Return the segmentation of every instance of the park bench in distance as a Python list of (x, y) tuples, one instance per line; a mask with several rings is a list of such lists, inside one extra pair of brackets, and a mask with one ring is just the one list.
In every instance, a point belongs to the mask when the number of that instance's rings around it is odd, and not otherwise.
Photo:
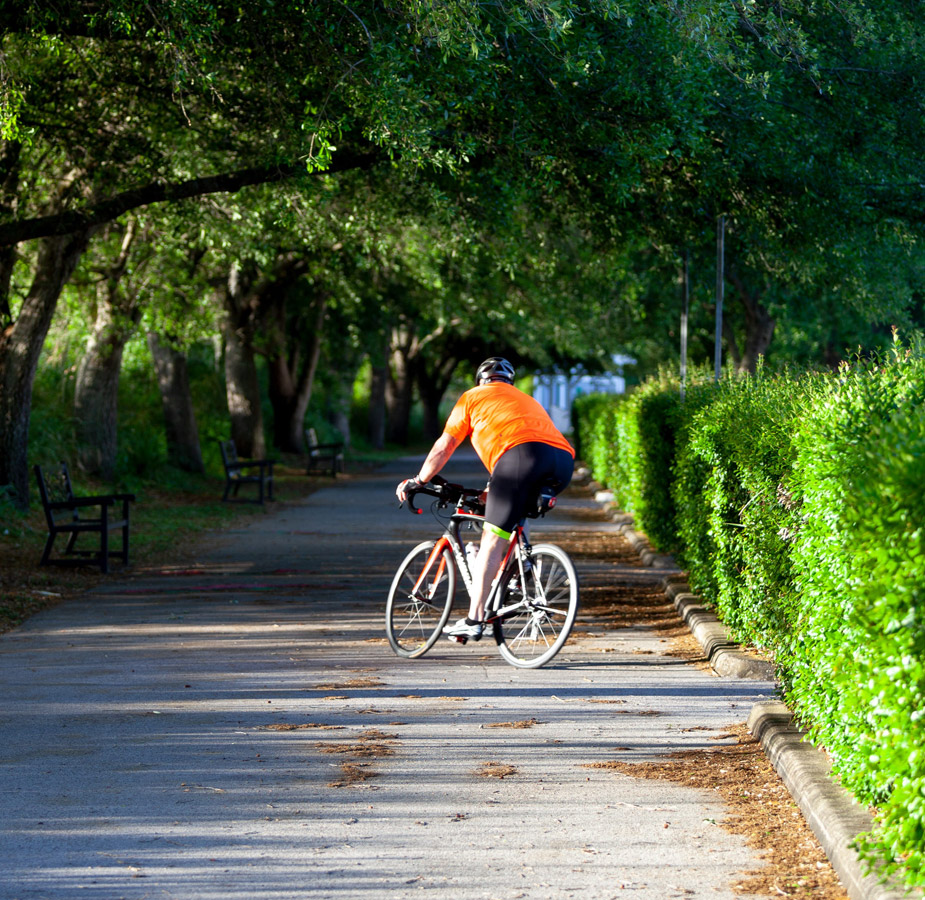
[(344, 473), (344, 442), (319, 443), (315, 428), (306, 428), (305, 433), (308, 460), (306, 470), (306, 475), (330, 475), (335, 478), (338, 473)]
[[(125, 566), (129, 564), (130, 503), (135, 501), (134, 494), (117, 494), (75, 497), (66, 464), (62, 462), (58, 471), (46, 481), (40, 466), (35, 464), (34, 469), (49, 531), (40, 565), (79, 565), (84, 564), (99, 565), (103, 573), (108, 573), (110, 556), (119, 558)], [(74, 549), (79, 534), (95, 533), (100, 535), (99, 550)], [(58, 534), (69, 534), (63, 557), (51, 559), (51, 552)], [(120, 530), (122, 534), (121, 550), (110, 550), (109, 535)], [(121, 503), (121, 518), (114, 508), (117, 503)]]
[(239, 459), (234, 440), (219, 441), (226, 478), (223, 501), (229, 500), (229, 494), (236, 498), (241, 484), (255, 484), (258, 489), (257, 503), (263, 504), (265, 492), (268, 500), (273, 500), (273, 467), (276, 461), (272, 459)]

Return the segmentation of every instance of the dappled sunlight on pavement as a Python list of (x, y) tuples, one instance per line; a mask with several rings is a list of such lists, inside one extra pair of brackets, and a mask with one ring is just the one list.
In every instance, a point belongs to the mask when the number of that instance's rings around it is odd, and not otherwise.
[[(772, 684), (720, 679), (672, 652), (675, 635), (653, 612), (645, 622), (617, 621), (608, 586), (622, 586), (643, 610), (661, 578), (632, 559), (602, 552), (576, 561), (588, 600), (569, 643), (547, 667), (526, 671), (506, 666), (490, 637), (462, 648), (442, 641), (421, 659), (406, 662), (392, 655), (384, 635), (384, 603), (393, 570), (411, 544), (437, 532), (433, 519), (397, 510), (391, 493), (398, 476), (385, 474), (335, 485), (233, 533), (209, 536), (201, 559), (174, 569), (168, 564), (102, 585), (93, 593), (48, 611), (0, 639), (0, 681), (7, 703), (0, 719), (3, 773), (0, 895), (13, 898), (72, 897), (278, 898), (404, 896), (579, 898), (612, 897), (631, 889), (634, 897), (733, 896), (732, 884), (762, 863), (742, 839), (717, 827), (725, 809), (711, 792), (621, 774), (598, 764), (648, 762), (674, 752), (712, 749), (757, 699), (773, 695)], [(574, 542), (608, 528), (587, 500), (564, 498), (559, 510), (534, 530)]]

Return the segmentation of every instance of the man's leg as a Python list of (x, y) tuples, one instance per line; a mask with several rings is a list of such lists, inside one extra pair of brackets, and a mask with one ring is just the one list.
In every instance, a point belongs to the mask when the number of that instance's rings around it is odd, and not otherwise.
[(485, 606), (493, 579), (499, 568), (508, 546), (509, 540), (487, 526), (483, 530), (478, 554), (475, 563), (473, 575), (474, 587), (474, 597), (470, 600), (469, 617), (472, 620), (480, 622), (484, 620)]

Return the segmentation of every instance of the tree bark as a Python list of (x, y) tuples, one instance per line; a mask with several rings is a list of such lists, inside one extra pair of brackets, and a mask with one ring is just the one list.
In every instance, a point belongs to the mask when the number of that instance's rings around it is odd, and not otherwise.
[[(306, 172), (304, 162), (298, 162), (293, 164), (270, 167), (259, 166), (176, 182), (154, 181), (119, 193), (83, 208), (65, 210), (48, 215), (10, 222), (0, 226), (0, 246), (14, 245), (23, 241), (46, 237), (61, 236), (81, 231), (113, 221), (129, 211), (156, 203), (172, 202), (213, 193), (233, 193), (247, 186), (284, 180)], [(369, 168), (376, 160), (376, 151), (356, 152), (346, 149), (337, 152), (324, 175), (356, 168)]]
[(97, 304), (96, 318), (87, 349), (78, 366), (75, 388), (74, 406), (78, 448), (78, 462), (83, 471), (109, 479), (113, 477), (116, 463), (118, 423), (118, 388), (124, 347), (135, 331), (142, 312), (132, 298), (126, 297), (121, 288), (136, 230), (133, 220), (126, 229), (118, 257), (108, 272), (103, 294)]
[(443, 422), (440, 415), (440, 406), (459, 360), (455, 355), (447, 353), (437, 359), (435, 365), (430, 365), (422, 358), (415, 367), (415, 380), (423, 408), (423, 424), (425, 435), (429, 440), (434, 440), (440, 436), (443, 430)]
[[(17, 205), (17, 193), (19, 188), (21, 143), (13, 141), (0, 141), (0, 215), (5, 219), (14, 215)], [(0, 248), (0, 331), (12, 322), (12, 312), (10, 306), (9, 295), (12, 273), (16, 258), (16, 245), (10, 245)]]
[(147, 338), (161, 395), (164, 418), (168, 462), (182, 470), (197, 473), (205, 472), (190, 387), (186, 355), (174, 347), (170, 342), (154, 332), (149, 332)]
[(413, 376), (411, 370), (411, 360), (414, 342), (413, 336), (406, 329), (394, 329), (393, 334), (390, 371), (386, 395), (387, 417), (387, 437), (390, 442), (402, 445), (407, 444), (410, 436), (410, 419), (413, 397)]
[[(113, 477), (117, 453), (118, 386), (124, 347), (132, 332), (114, 322), (111, 308), (101, 303), (87, 350), (78, 367), (75, 388), (74, 408), (78, 447), (78, 463), (85, 472), (108, 479)], [(137, 322), (137, 318), (132, 324), (132, 330)]]
[(345, 379), (342, 385), (342, 393), (335, 406), (332, 414), (333, 424), (336, 430), (341, 434), (345, 449), (349, 449), (351, 445), (350, 390), (353, 384), (352, 379), (348, 381)]
[(368, 418), (368, 438), (371, 444), (375, 449), (380, 450), (385, 447), (386, 427), (386, 395), (389, 377), (389, 369), (387, 364), (377, 365), (373, 364), (371, 370), (370, 390)]
[(270, 358), (270, 397), (274, 412), (274, 434), (276, 445), (281, 449), (296, 453), (305, 452), (304, 423), (311, 396), (320, 355), (327, 302), (325, 298), (320, 298), (317, 302), (312, 330), (305, 350), (297, 346), (286, 356), (282, 346), (276, 356)]
[(224, 295), (225, 314), (221, 325), (225, 348), (225, 366), (226, 392), (231, 428), (230, 436), (241, 458), (265, 459), (266, 453), (261, 402), (253, 341), (256, 325), (254, 308), (244, 286), (242, 273), (236, 265), (230, 270)]
[(731, 270), (728, 275), (736, 290), (736, 294), (743, 308), (745, 323), (745, 336), (744, 351), (739, 355), (737, 345), (733, 342), (730, 346), (735, 346), (734, 354), (738, 357), (735, 361), (737, 371), (755, 373), (759, 358), (766, 355), (772, 341), (776, 323), (768, 311), (760, 302), (757, 295), (749, 290), (737, 272)]
[(5, 327), (0, 335), (0, 485), (11, 485), (13, 493), (13, 502), (22, 510), (28, 507), (28, 437), (33, 385), (39, 359), (60, 293), (87, 247), (92, 229), (68, 236), (45, 239), (39, 245), (34, 278), (15, 322)]

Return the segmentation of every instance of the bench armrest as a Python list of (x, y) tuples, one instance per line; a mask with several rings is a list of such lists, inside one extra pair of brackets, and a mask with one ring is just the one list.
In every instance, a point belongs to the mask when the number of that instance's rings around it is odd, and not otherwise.
[(113, 504), (116, 498), (110, 494), (106, 496), (84, 496), (70, 499), (70, 500), (50, 502), (47, 507), (51, 510), (69, 510), (86, 507), (95, 506), (108, 506)]
[(128, 501), (135, 502), (135, 494), (112, 494), (110, 495), (97, 495), (83, 496), (76, 498), (76, 501), (82, 505), (86, 503), (105, 503), (109, 504), (117, 501), (124, 502)]
[(309, 447), (309, 451), (312, 451), (324, 449), (331, 449), (342, 450), (344, 446), (344, 442), (333, 442), (331, 443), (322, 443), (313, 445)]

